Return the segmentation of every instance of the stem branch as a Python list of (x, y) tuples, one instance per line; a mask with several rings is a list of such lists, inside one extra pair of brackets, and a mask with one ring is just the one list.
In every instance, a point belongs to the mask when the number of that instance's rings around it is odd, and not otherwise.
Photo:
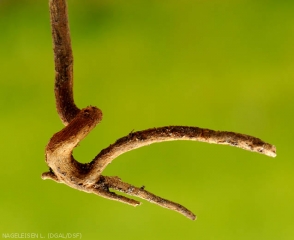
[(172, 126), (148, 129), (143, 131), (133, 132), (126, 136), (119, 139), (113, 144), (101, 151), (92, 162), (85, 164), (76, 161), (72, 155), (73, 150), (89, 133), (102, 119), (102, 113), (100, 109), (90, 106), (80, 110), (74, 103), (73, 94), (73, 61), (67, 11), (66, 0), (49, 0), (50, 14), (51, 20), (55, 67), (55, 94), (57, 111), (65, 127), (60, 131), (53, 135), (46, 147), (46, 161), (51, 170), (42, 174), (42, 179), (50, 179), (59, 183), (63, 183), (78, 190), (99, 195), (106, 198), (122, 202), (136, 207), (141, 202), (116, 194), (108, 189), (112, 189), (123, 192), (127, 194), (141, 198), (161, 206), (178, 212), (195, 221), (196, 217), (191, 211), (179, 204), (162, 198), (151, 193), (145, 190), (123, 182), (117, 177), (109, 177), (101, 175), (107, 165), (120, 155), (126, 152), (154, 143), (167, 141), (184, 140), (198, 141), (217, 144), (228, 145), (263, 154), (273, 157), (276, 157), (276, 150), (274, 146), (255, 137), (232, 132), (221, 131), (217, 131), (195, 127), (177, 126)]

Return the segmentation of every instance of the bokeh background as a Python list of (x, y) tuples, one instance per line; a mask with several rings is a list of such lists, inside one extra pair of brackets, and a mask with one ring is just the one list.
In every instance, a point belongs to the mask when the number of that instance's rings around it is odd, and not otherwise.
[(55, 110), (53, 89), (54, 71), (51, 35), (47, 0), (0, 0), (0, 107), (1, 111), (0, 162), (0, 233), (29, 233), (81, 233), (83, 239), (215, 239), (223, 240), (238, 239), (294, 239), (294, 165), (293, 148), (294, 36), (294, 1), (245, 1), (165, 0), (161, 1), (149, 0), (69, 0), (69, 13), (75, 62), (74, 75), (74, 89), (75, 101), (80, 108), (93, 104), (103, 110), (104, 119), (79, 146), (74, 153), (75, 158), (82, 162), (89, 162), (102, 149), (132, 131), (168, 125), (184, 125), (239, 132), (253, 135), (276, 145), (278, 154), (276, 159), (230, 147), (183, 141), (156, 144), (124, 154), (114, 161), (105, 171), (103, 175), (116, 175), (137, 186), (144, 186), (153, 193), (182, 204), (198, 215), (198, 221), (191, 221), (179, 214), (144, 201), (140, 207), (135, 208), (78, 191), (52, 181), (42, 181), (39, 175), (48, 169), (44, 161), (44, 148), (52, 135), (63, 128)]

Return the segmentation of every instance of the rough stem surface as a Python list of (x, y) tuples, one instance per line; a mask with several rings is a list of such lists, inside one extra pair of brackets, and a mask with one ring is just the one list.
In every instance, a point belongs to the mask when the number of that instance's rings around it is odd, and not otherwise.
[(273, 157), (276, 157), (276, 150), (274, 146), (259, 139), (251, 136), (232, 132), (221, 131), (217, 131), (195, 127), (179, 126), (172, 126), (148, 129), (143, 131), (133, 132), (126, 136), (119, 139), (108, 147), (102, 150), (95, 158), (92, 162), (85, 164), (80, 163), (73, 158), (72, 154), (73, 150), (89, 133), (102, 119), (102, 111), (96, 107), (90, 106), (80, 110), (74, 103), (73, 94), (73, 60), (67, 12), (66, 0), (49, 0), (50, 13), (54, 51), (55, 71), (55, 90), (56, 106), (58, 114), (65, 127), (60, 131), (53, 135), (46, 147), (46, 161), (51, 171), (42, 174), (42, 179), (50, 179), (59, 183), (63, 183), (78, 190), (99, 195), (105, 198), (122, 202), (134, 206), (140, 205), (139, 201), (122, 196), (110, 191), (112, 189), (132, 195), (180, 213), (190, 219), (195, 220), (196, 216), (191, 211), (179, 204), (162, 198), (147, 191), (143, 188), (139, 188), (127, 183), (121, 181), (120, 177), (109, 177), (101, 175), (103, 171), (112, 160), (124, 153), (154, 143), (167, 141), (184, 140), (197, 141), (218, 144), (228, 145), (263, 154)]

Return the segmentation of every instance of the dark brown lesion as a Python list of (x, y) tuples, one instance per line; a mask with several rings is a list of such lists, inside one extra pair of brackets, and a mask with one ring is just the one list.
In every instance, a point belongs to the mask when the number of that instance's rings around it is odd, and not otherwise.
[(136, 132), (132, 132), (128, 135), (119, 139), (114, 143), (100, 152), (91, 163), (84, 164), (75, 160), (72, 155), (73, 150), (102, 119), (102, 113), (100, 109), (90, 106), (80, 110), (74, 103), (73, 92), (73, 60), (67, 12), (66, 0), (49, 0), (54, 52), (55, 69), (56, 73), (55, 80), (55, 94), (57, 111), (65, 127), (65, 128), (53, 135), (46, 147), (46, 161), (50, 170), (42, 174), (42, 179), (50, 179), (59, 183), (63, 183), (78, 190), (96, 194), (105, 198), (122, 202), (134, 206), (140, 205), (139, 201), (111, 192), (111, 189), (144, 199), (150, 202), (178, 212), (195, 221), (196, 217), (191, 211), (179, 204), (162, 198), (151, 193), (145, 190), (145, 187), (136, 187), (130, 184), (124, 182), (118, 177), (109, 177), (101, 175), (103, 171), (112, 160), (124, 153), (154, 143), (168, 141), (181, 140), (200, 141), (209, 143), (229, 145), (247, 150), (261, 153), (272, 157), (276, 157), (276, 150), (274, 146), (254, 137), (233, 132), (217, 131), (195, 127), (177, 126), (171, 126), (158, 128), (154, 128)]

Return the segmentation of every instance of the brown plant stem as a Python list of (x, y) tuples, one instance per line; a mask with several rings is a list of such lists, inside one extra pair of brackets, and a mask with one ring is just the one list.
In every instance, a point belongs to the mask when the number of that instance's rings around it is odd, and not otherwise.
[(117, 194), (109, 190), (112, 189), (126, 193), (146, 200), (172, 210), (179, 212), (190, 219), (195, 220), (196, 216), (191, 211), (177, 203), (164, 199), (149, 192), (142, 188), (139, 188), (127, 183), (122, 182), (119, 177), (109, 177), (101, 175), (103, 171), (111, 161), (120, 155), (131, 150), (155, 143), (159, 142), (181, 140), (188, 140), (219, 144), (234, 146), (246, 150), (260, 153), (272, 157), (276, 157), (276, 150), (274, 146), (254, 137), (238, 133), (222, 131), (217, 131), (195, 127), (177, 126), (172, 126), (148, 129), (143, 131), (133, 132), (126, 136), (119, 139), (113, 144), (101, 151), (92, 162), (85, 164), (76, 161), (72, 155), (73, 150), (89, 133), (102, 119), (102, 111), (96, 107), (90, 106), (80, 110), (74, 103), (73, 94), (73, 60), (67, 12), (66, 0), (49, 0), (51, 22), (54, 51), (55, 71), (55, 94), (57, 111), (65, 127), (60, 131), (53, 135), (46, 147), (46, 161), (51, 171), (42, 174), (42, 179), (50, 179), (59, 183), (63, 183), (71, 187), (82, 191), (99, 195), (106, 198), (122, 202), (136, 207), (140, 202)]
[(53, 43), (54, 54), (55, 68), (55, 93), (56, 105), (57, 111), (64, 125), (67, 125), (78, 113), (80, 111), (77, 107), (74, 102), (73, 95), (73, 58), (69, 26), (68, 22), (67, 5), (65, 0), (49, 0), (50, 15)]
[(118, 177), (102, 177), (101, 175), (100, 181), (112, 188), (118, 191), (126, 193), (130, 195), (135, 196), (161, 206), (162, 207), (170, 209), (175, 211), (183, 215), (192, 220), (196, 220), (196, 216), (189, 210), (181, 205), (157, 196), (147, 191), (143, 188), (139, 188), (129, 184), (121, 181), (122, 180)]
[(169, 127), (154, 128), (136, 132), (133, 132), (126, 136), (119, 139), (113, 144), (101, 151), (90, 164), (91, 166), (90, 175), (92, 180), (91, 183), (93, 184), (106, 167), (110, 163), (121, 154), (135, 149), (155, 143), (169, 141), (184, 140), (204, 142), (216, 144), (227, 145), (237, 147), (246, 150), (263, 154), (272, 157), (276, 157), (276, 150), (274, 146), (254, 137), (247, 135), (233, 132), (217, 131), (195, 127), (179, 126), (167, 126)]

